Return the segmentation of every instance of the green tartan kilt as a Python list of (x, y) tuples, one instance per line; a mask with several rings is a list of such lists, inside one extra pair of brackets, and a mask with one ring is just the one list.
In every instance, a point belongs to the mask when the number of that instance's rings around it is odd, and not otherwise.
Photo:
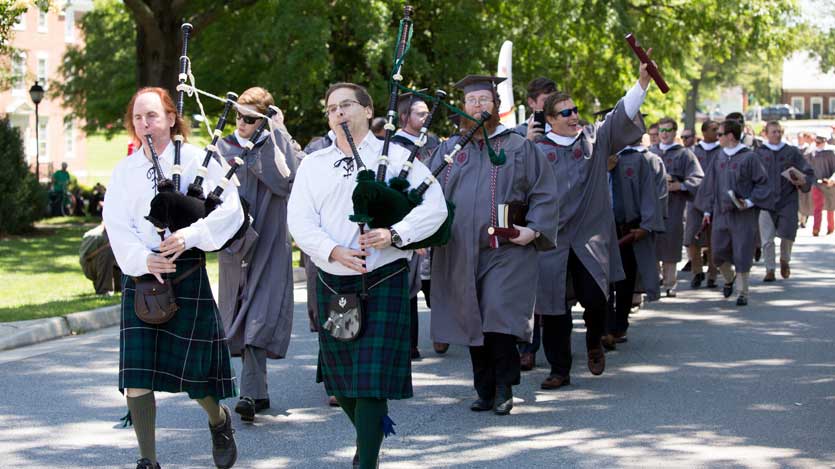
[[(192, 400), (212, 396), (219, 401), (237, 395), (236, 379), (231, 364), (227, 341), (204, 266), (189, 275), (174, 287), (178, 309), (174, 317), (165, 324), (155, 325), (144, 323), (134, 313), (135, 283), (133, 277), (122, 276), (119, 385), (120, 392), (127, 388), (141, 388), (174, 393), (186, 392)], [(177, 273), (169, 274), (173, 280), (202, 260), (206, 256), (202, 251), (189, 250), (176, 261)]]
[(401, 259), (366, 274), (367, 286), (371, 287), (365, 307), (364, 328), (360, 338), (350, 342), (336, 341), (323, 326), (328, 317), (327, 311), (332, 293), (328, 287), (340, 293), (358, 293), (361, 288), (361, 276), (337, 276), (318, 270), (316, 287), (319, 312), (319, 330), (318, 334), (320, 347), (317, 375), (317, 382), (324, 382), (327, 393), (338, 397), (361, 398), (397, 399), (411, 398), (413, 394), (411, 375), (410, 344), (410, 320), (408, 266), (405, 259)]

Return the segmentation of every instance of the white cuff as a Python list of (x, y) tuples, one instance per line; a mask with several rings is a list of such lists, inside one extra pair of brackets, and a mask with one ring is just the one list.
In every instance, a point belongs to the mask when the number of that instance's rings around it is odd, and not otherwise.
[(623, 99), (624, 101), (624, 108), (629, 118), (632, 119), (636, 116), (648, 92), (642, 88), (639, 81), (636, 81), (635, 85), (627, 92)]
[(401, 247), (412, 243), (412, 229), (409, 223), (404, 220), (400, 221), (391, 226), (391, 229), (395, 230), (401, 239)]
[(746, 208), (750, 208), (754, 207), (754, 203), (749, 199), (744, 199), (745, 204)]
[(192, 225), (181, 229), (178, 232), (184, 236), (186, 250), (190, 249), (198, 245), (201, 239), (200, 233), (198, 229)]
[[(331, 263), (330, 257), (333, 249), (339, 245), (332, 240), (328, 239), (322, 243), (318, 249), (316, 257), (318, 257), (320, 262), (327, 263)], [(317, 263), (315, 258), (314, 263), (315, 264)]]

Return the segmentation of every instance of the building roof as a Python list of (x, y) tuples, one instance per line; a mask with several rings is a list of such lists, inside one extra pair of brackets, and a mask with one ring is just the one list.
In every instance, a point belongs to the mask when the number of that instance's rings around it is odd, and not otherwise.
[(783, 66), (782, 89), (785, 91), (830, 91), (835, 92), (835, 73), (831, 72), (825, 74), (821, 72), (818, 57), (810, 57), (808, 52), (798, 52), (784, 60)]

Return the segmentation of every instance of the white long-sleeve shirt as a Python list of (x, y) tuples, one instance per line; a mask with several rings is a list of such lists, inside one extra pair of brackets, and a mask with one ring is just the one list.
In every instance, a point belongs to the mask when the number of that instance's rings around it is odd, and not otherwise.
[[(134, 276), (148, 274), (147, 257), (159, 247), (161, 240), (155, 228), (145, 217), (149, 214), (151, 201), (155, 195), (153, 177), (149, 178), (152, 165), (141, 148), (118, 163), (112, 174), (111, 181), (104, 200), (103, 218), (117, 263), (124, 274)], [(184, 235), (187, 249), (196, 248), (206, 251), (217, 250), (234, 235), (244, 221), (236, 185), (229, 183), (221, 196), (224, 202), (206, 217), (181, 230)], [(183, 144), (181, 151), (181, 165), (183, 169), (180, 185), (183, 193), (194, 180), (206, 152), (190, 144)], [(207, 194), (214, 189), (224, 173), (220, 165), (213, 159), (209, 163), (208, 174), (203, 183), (204, 194)], [(159, 154), (160, 166), (164, 175), (171, 178), (175, 146), (171, 143)], [(166, 229), (165, 236), (171, 233)]]
[[(337, 161), (347, 156), (335, 144), (310, 154), (303, 160), (298, 170), (288, 204), (288, 225), (292, 236), (301, 249), (311, 257), (316, 266), (333, 275), (359, 275), (357, 272), (329, 259), (332, 250), (338, 246), (359, 250), (359, 224), (350, 221), (349, 216), (354, 213), (352, 194), (356, 185), (356, 168), (350, 177), (344, 177), (345, 171), (342, 166), (333, 167)], [(401, 238), (404, 245), (423, 240), (436, 232), (448, 215), (446, 204), (441, 187), (435, 183), (430, 185), (424, 196), (424, 201), (392, 227)], [(365, 259), (368, 272), (402, 258), (410, 258), (412, 253), (391, 246), (384, 249), (368, 249), (370, 255)], [(378, 158), (382, 151), (383, 143), (370, 132), (356, 148), (367, 168), (376, 170)], [(386, 181), (397, 175), (410, 152), (399, 146), (393, 145), (389, 147), (389, 162)], [(418, 185), (431, 173), (425, 166), (416, 160), (408, 178), (413, 188)]]

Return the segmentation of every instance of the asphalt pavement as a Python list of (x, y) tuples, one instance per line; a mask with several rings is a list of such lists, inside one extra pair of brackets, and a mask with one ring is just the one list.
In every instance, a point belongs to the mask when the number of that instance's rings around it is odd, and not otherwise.
[[(549, 370), (541, 350), (534, 371), (524, 373), (510, 417), (471, 412), (468, 407), (474, 397), (468, 351), (455, 345), (444, 356), (434, 354), (428, 334), (429, 312), (421, 310), (421, 349), (424, 358), (413, 365), (415, 398), (389, 403), (397, 434), (385, 440), (381, 458), (382, 468), (442, 467), (473, 468), (640, 467), (835, 467), (835, 257), (832, 250), (835, 237), (813, 238), (803, 229), (796, 244), (792, 278), (764, 285), (762, 262), (754, 265), (749, 306), (740, 308), (718, 290), (689, 290), (689, 274), (679, 274), (679, 297), (652, 303), (633, 316), (628, 342), (608, 354), (605, 374), (594, 378), (586, 369), (581, 312), (575, 309), (573, 384), (558, 391), (541, 391), (538, 386)], [(0, 468), (134, 468), (138, 456), (133, 430), (120, 428), (118, 419), (126, 413), (125, 402), (117, 390), (118, 327), (101, 330), (0, 353)], [(297, 288), (292, 341), (287, 359), (268, 362), (272, 408), (252, 425), (234, 421), (240, 455), (238, 469), (349, 467), (354, 450), (354, 431), (342, 411), (328, 407), (322, 385), (315, 383), (317, 340), (308, 330), (304, 288)], [(158, 394), (157, 452), (163, 468), (212, 468), (209, 433), (204, 412), (183, 395)]]

